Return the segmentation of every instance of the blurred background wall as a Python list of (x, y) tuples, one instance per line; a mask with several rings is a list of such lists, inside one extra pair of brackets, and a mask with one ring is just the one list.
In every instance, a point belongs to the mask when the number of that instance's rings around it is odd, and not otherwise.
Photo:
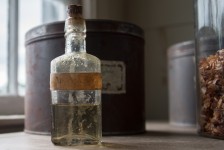
[(104, 19), (111, 19), (131, 22), (142, 27), (145, 33), (145, 77), (146, 85), (145, 83), (146, 103), (146, 119), (151, 120), (168, 120), (168, 100), (167, 77), (167, 61), (166, 54), (167, 48), (173, 44), (183, 41), (190, 40), (194, 40), (194, 19), (193, 8), (194, 10), (193, 0), (95, 0), (95, 5), (96, 13), (89, 17)]

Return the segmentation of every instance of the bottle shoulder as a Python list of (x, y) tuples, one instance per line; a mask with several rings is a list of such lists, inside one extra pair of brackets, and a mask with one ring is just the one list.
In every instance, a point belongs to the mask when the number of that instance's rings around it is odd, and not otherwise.
[(56, 58), (51, 61), (51, 72), (91, 72), (89, 71), (96, 72), (100, 72), (100, 59), (93, 55), (87, 53), (81, 52), (76, 52), (74, 53), (70, 53), (62, 55)]
[(93, 55), (87, 53), (79, 52), (81, 53), (76, 52), (74, 53), (64, 54), (53, 59), (51, 62), (52, 63), (64, 61), (73, 61), (78, 60), (89, 61), (93, 61), (97, 63), (98, 61), (100, 64), (100, 59), (97, 57)]

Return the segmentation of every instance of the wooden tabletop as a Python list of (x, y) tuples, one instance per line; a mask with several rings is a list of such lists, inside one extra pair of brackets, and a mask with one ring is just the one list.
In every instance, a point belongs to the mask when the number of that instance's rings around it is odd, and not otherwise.
[(193, 127), (179, 127), (170, 125), (167, 123), (151, 122), (147, 122), (146, 126), (147, 132), (143, 134), (124, 136), (103, 136), (103, 142), (101, 146), (78, 146), (68, 147), (54, 146), (50, 140), (50, 136), (28, 134), (23, 132), (14, 133), (6, 134), (0, 134), (0, 150), (65, 150), (69, 149), (78, 150), (96, 150), (94, 149), (111, 150), (113, 149), (118, 150), (178, 150), (224, 150), (224, 141), (222, 140), (207, 138), (196, 135), (196, 129)]

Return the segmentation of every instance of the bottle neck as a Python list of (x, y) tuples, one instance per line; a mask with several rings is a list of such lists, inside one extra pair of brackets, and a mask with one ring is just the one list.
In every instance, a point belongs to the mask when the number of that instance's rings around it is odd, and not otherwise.
[(85, 33), (81, 33), (71, 32), (72, 33), (68, 33), (70, 34), (66, 36), (66, 42), (65, 49), (65, 53), (78, 52), (86, 52), (86, 46), (85, 37)]
[(65, 49), (65, 53), (78, 52), (86, 52), (86, 45), (85, 41), (86, 35), (86, 26), (85, 21), (80, 13), (70, 15), (65, 21), (65, 34), (66, 42)]

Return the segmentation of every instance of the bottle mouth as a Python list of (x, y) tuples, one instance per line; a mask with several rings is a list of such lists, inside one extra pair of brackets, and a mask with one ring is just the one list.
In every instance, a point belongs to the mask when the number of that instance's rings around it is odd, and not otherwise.
[(82, 6), (80, 5), (69, 5), (67, 10), (68, 16), (68, 17), (65, 22), (65, 28), (64, 26), (65, 35), (64, 35), (65, 37), (71, 34), (72, 33), (77, 33), (77, 37), (78, 35), (83, 36), (81, 35), (85, 36), (86, 31), (86, 27), (84, 18), (82, 16)]
[(67, 18), (65, 22), (64, 30), (65, 34), (64, 36), (66, 37), (68, 35), (73, 33), (76, 34), (80, 36), (85, 36), (86, 32), (86, 27), (85, 20), (83, 18), (77, 17), (69, 17), (71, 18)]
[(66, 31), (64, 35), (64, 37), (67, 37), (69, 35), (75, 38), (85, 39), (86, 37), (86, 32), (79, 32), (71, 30), (70, 31)]

